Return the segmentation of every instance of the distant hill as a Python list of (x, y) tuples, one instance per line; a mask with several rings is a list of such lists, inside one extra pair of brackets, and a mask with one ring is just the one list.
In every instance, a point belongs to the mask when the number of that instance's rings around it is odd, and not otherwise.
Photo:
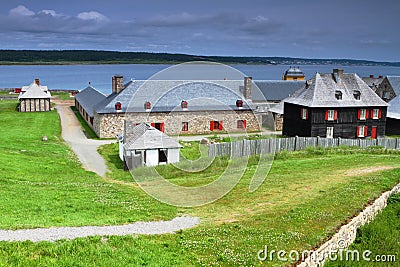
[(355, 65), (378, 66), (400, 66), (400, 62), (380, 62), (364, 60), (338, 59), (312, 59), (300, 58), (278, 57), (244, 57), (222, 56), (203, 56), (183, 54), (156, 53), (140, 52), (125, 52), (109, 51), (87, 50), (0, 50), (0, 65), (19, 64), (135, 64), (144, 63), (163, 64), (161, 63), (169, 64), (180, 63), (192, 61), (211, 61), (223, 63), (238, 64), (273, 64), (296, 65)]

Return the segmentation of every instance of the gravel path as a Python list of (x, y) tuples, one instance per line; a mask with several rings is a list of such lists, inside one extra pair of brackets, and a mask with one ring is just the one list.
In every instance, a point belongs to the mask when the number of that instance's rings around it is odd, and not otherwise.
[(131, 224), (115, 226), (93, 226), (71, 227), (44, 228), (15, 230), (0, 230), (0, 241), (30, 241), (34, 242), (47, 241), (54, 241), (64, 239), (72, 239), (91, 236), (97, 236), (110, 235), (119, 236), (137, 234), (143, 234), (147, 235), (171, 233), (183, 229), (191, 228), (195, 226), (200, 222), (200, 218), (186, 217), (177, 217), (169, 221), (145, 222), (138, 222)]
[(96, 151), (100, 145), (109, 144), (117, 141), (112, 140), (93, 140), (86, 137), (82, 131), (81, 126), (70, 106), (74, 103), (70, 101), (65, 101), (55, 100), (56, 106), (57, 111), (60, 117), (62, 129), (62, 137), (69, 145), (74, 152), (78, 157), (80, 161), (87, 170), (92, 171), (103, 177), (105, 176), (107, 168), (104, 160), (102, 156)]

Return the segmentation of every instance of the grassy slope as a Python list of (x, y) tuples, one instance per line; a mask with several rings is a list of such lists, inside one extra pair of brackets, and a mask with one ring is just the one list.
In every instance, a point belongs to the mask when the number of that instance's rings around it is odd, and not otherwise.
[[(225, 197), (209, 205), (190, 209), (177, 209), (154, 201), (135, 187), (129, 173), (122, 171), (122, 163), (117, 159), (117, 144), (103, 146), (100, 151), (108, 161), (111, 172), (106, 180), (102, 180), (93, 174), (82, 170), (69, 150), (59, 141), (60, 129), (56, 113), (23, 114), (12, 111), (13, 102), (0, 102), (0, 125), (10, 126), (0, 128), (0, 157), (4, 163), (0, 168), (0, 194), (1, 228), (20, 228), (64, 225), (109, 224), (141, 220), (166, 219), (178, 214), (188, 214), (202, 217), (202, 224), (196, 228), (179, 232), (175, 235), (112, 237), (104, 238), (98, 237), (78, 239), (73, 241), (42, 242), (38, 243), (24, 242), (0, 243), (0, 265), (42, 266), (49, 265), (108, 266), (149, 265), (156, 266), (191, 265), (212, 265), (223, 266), (246, 265), (282, 265), (282, 262), (258, 262), (256, 253), (266, 245), (273, 249), (308, 249), (324, 241), (340, 224), (363, 208), (366, 203), (399, 182), (400, 170), (396, 169), (355, 176), (349, 175), (349, 170), (377, 166), (399, 166), (399, 153), (389, 154), (382, 150), (364, 151), (353, 150), (331, 151), (312, 150), (296, 153), (284, 153), (278, 156), (264, 184), (254, 193), (248, 193), (248, 186), (257, 161), (251, 158), (247, 172), (237, 186)], [(214, 162), (210, 168), (198, 174), (186, 174), (167, 166), (157, 167), (160, 172), (167, 173), (171, 182), (188, 186), (203, 184), (218, 176), (223, 170), (228, 160), (221, 159)], [(51, 140), (46, 143), (39, 140), (45, 133)], [(188, 156), (196, 159), (197, 152), (187, 151)]]
[[(90, 225), (124, 223), (133, 221), (172, 218), (175, 214), (175, 209), (169, 206), (160, 204), (144, 194), (139, 189), (122, 187), (118, 185), (106, 183), (93, 173), (84, 171), (73, 154), (60, 140), (60, 125), (56, 111), (41, 113), (19, 113), (14, 110), (17, 102), (11, 101), (0, 101), (0, 158), (2, 163), (0, 167), (0, 215), (0, 228), (24, 228), (66, 225)], [(41, 141), (42, 135), (48, 135), (49, 141), (45, 142)]]
[[(339, 261), (333, 262), (329, 262), (325, 267), (346, 266), (362, 267), (367, 266), (399, 266), (400, 264), (400, 218), (400, 194), (395, 194), (388, 201), (388, 206), (371, 222), (358, 230), (355, 242), (350, 246), (349, 250), (356, 250), (360, 252), (360, 256), (361, 260), (363, 251), (370, 250), (372, 253), (368, 257), (372, 260), (368, 262), (364, 260), (343, 262)], [(375, 255), (379, 255), (378, 260), (385, 259), (387, 260), (385, 262), (375, 262)], [(388, 255), (394, 255), (396, 260), (388, 260)]]

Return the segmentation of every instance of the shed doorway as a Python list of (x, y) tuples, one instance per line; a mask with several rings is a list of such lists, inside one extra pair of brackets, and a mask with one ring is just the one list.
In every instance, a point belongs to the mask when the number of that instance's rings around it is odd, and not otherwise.
[(164, 163), (166, 164), (168, 160), (168, 150), (166, 149), (159, 149), (159, 164), (163, 164)]

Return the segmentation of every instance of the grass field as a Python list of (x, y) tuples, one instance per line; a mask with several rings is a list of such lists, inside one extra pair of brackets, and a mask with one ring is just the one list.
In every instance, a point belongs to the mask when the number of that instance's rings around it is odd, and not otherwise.
[(86, 122), (79, 112), (76, 108), (75, 106), (71, 106), (71, 108), (77, 118), (80, 123), (84, 133), (85, 134), (87, 138), (92, 139), (99, 139), (98, 137), (94, 131)]
[(75, 98), (71, 98), (71, 94), (68, 92), (55, 91), (51, 91), (50, 94), (60, 100), (72, 100)]
[[(360, 267), (369, 266), (383, 266), (387, 267), (392, 266), (400, 266), (400, 194), (395, 194), (388, 201), (388, 206), (371, 222), (358, 230), (356, 239), (353, 244), (349, 247), (349, 250), (357, 250), (360, 254), (360, 261), (351, 261), (343, 262), (339, 261), (333, 262), (329, 262), (325, 267), (348, 266)], [(371, 251), (371, 255), (367, 255), (367, 260), (364, 260), (362, 256), (363, 252), (368, 250)]]
[[(375, 148), (367, 150), (343, 148), (327, 150), (315, 149), (292, 153), (282, 153), (276, 156), (270, 173), (261, 187), (253, 193), (248, 193), (248, 186), (257, 163), (257, 158), (251, 158), (246, 172), (236, 187), (228, 194), (214, 203), (196, 208), (177, 208), (155, 201), (140, 190), (134, 183), (129, 173), (124, 171), (117, 154), (118, 148), (116, 144), (101, 146), (100, 151), (107, 161), (110, 171), (105, 179), (83, 170), (72, 153), (60, 140), (60, 127), (56, 112), (40, 113), (19, 113), (14, 110), (16, 101), (0, 101), (0, 160), (0, 202), (0, 229), (10, 229), (70, 225), (89, 225), (120, 224), (142, 220), (169, 219), (183, 214), (201, 217), (201, 224), (195, 228), (172, 234), (156, 236), (97, 237), (51, 242), (0, 242), (0, 266), (135, 266), (139, 265), (162, 266), (283, 266), (289, 262), (262, 262), (257, 259), (257, 252), (267, 246), (271, 249), (288, 251), (294, 249), (301, 251), (317, 246), (326, 240), (344, 222), (362, 209), (370, 201), (400, 181), (400, 153)], [(222, 173), (229, 160), (222, 157), (214, 161), (210, 167), (200, 173), (185, 173), (171, 166), (156, 167), (173, 183), (188, 186), (194, 186), (208, 183)], [(193, 143), (184, 153), (188, 157), (194, 159), (199, 155), (197, 145)], [(41, 142), (42, 135), (50, 137), (48, 142)]]

